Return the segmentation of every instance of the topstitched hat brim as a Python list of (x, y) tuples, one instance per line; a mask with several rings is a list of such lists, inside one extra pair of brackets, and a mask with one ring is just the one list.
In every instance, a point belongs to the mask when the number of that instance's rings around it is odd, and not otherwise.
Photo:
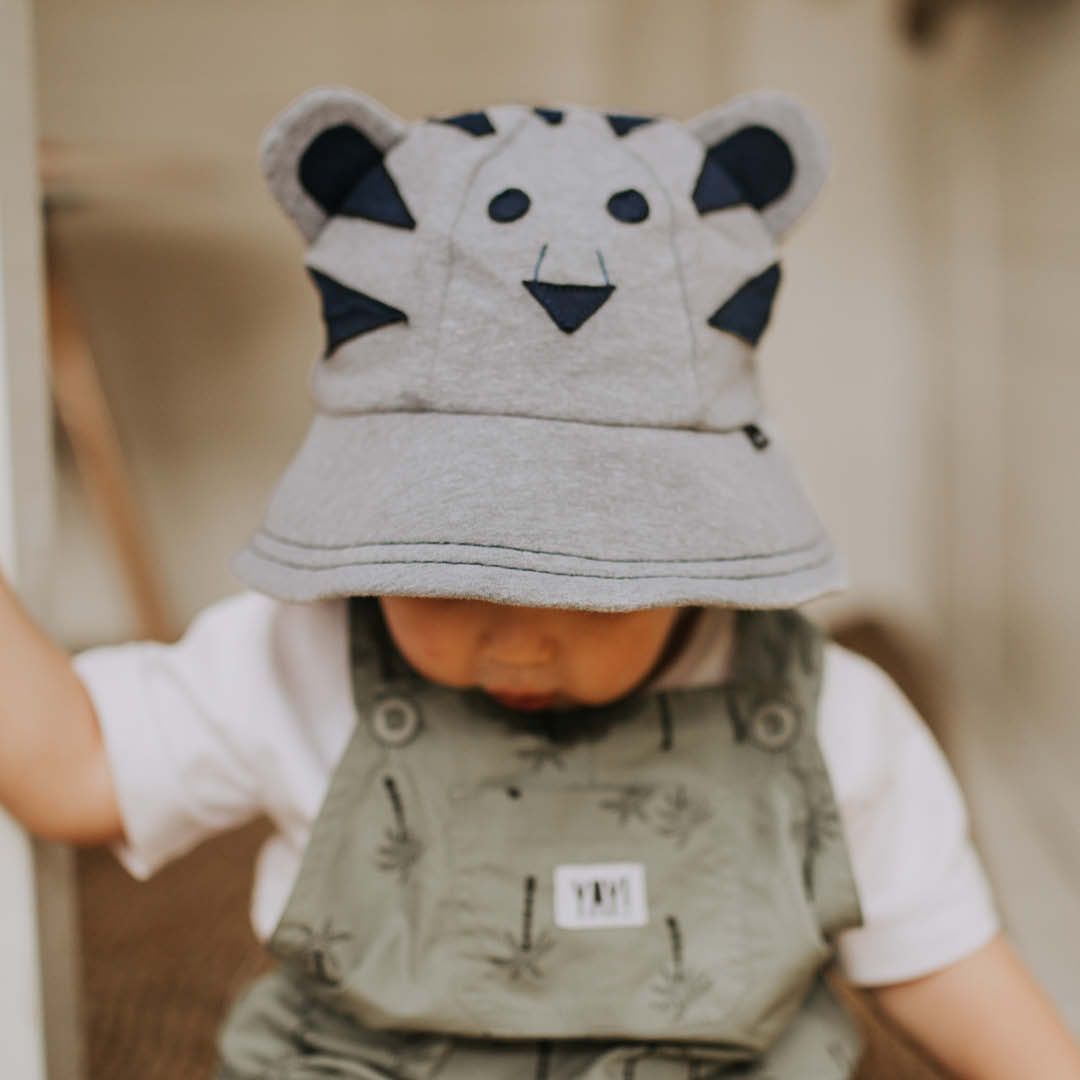
[(306, 601), (339, 595), (392, 595), (477, 598), (506, 604), (612, 611), (671, 605), (715, 604), (745, 607), (789, 607), (844, 586), (844, 574), (829, 541), (775, 439), (761, 449), (741, 429), (725, 432), (580, 422), (499, 415), (391, 412), (318, 416), (275, 492), (264, 522), (234, 562), (234, 570), (245, 583), (286, 601)]

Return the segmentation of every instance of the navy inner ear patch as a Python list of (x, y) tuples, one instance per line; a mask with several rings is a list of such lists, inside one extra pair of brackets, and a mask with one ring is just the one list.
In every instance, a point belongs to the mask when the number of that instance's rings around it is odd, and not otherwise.
[(534, 107), (533, 112), (551, 126), (556, 126), (562, 123), (564, 118), (564, 112), (560, 110), (543, 107)]
[(486, 113), (483, 110), (459, 114), (454, 116), (439, 118), (439, 122), (457, 127), (473, 136), (480, 137), (492, 135), (496, 133), (495, 129)]
[(308, 272), (320, 293), (327, 336), (325, 356), (329, 357), (343, 343), (363, 334), (394, 323), (409, 321), (404, 312), (362, 292), (352, 289), (310, 267)]
[(709, 318), (708, 324), (719, 330), (731, 333), (752, 345), (757, 345), (769, 322), (774, 299), (781, 280), (781, 267), (775, 264), (761, 274), (746, 283)]
[(692, 197), (698, 212), (702, 214), (746, 203), (746, 196), (729, 173), (710, 154), (706, 154)]
[(512, 222), (524, 216), (530, 208), (531, 201), (527, 193), (517, 188), (509, 188), (494, 196), (489, 203), (488, 208), (489, 215), (494, 221), (502, 223)]
[(615, 219), (628, 223), (639, 223), (647, 219), (649, 215), (649, 205), (644, 195), (636, 189), (626, 189), (613, 194), (607, 202), (607, 210)]
[(622, 137), (638, 127), (652, 122), (656, 118), (624, 114), (605, 114), (608, 122), (616, 136)]
[(351, 190), (338, 208), (338, 213), (345, 216), (358, 217), (395, 227), (413, 230), (416, 224), (393, 179), (383, 164), (380, 162), (365, 173)]
[(356, 184), (357, 179), (381, 163), (383, 154), (361, 131), (349, 124), (342, 124), (323, 131), (313, 139), (300, 158), (298, 172), (301, 185), (329, 216), (334, 214)]
[(789, 146), (780, 135), (765, 126), (753, 125), (741, 129), (707, 150), (708, 158), (727, 173), (748, 202), (757, 209), (761, 210), (784, 195), (790, 187), (795, 175), (795, 162)]

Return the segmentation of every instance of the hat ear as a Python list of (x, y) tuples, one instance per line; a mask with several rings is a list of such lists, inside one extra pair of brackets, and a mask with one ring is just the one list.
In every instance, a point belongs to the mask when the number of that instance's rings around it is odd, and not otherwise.
[(405, 136), (409, 125), (379, 104), (358, 92), (342, 88), (322, 88), (309, 91), (284, 110), (265, 132), (260, 149), (260, 163), (273, 195), (310, 243), (331, 215), (359, 216), (400, 228), (413, 228), (415, 223), (383, 161), (385, 154)]
[(768, 228), (778, 240), (793, 226), (819, 194), (828, 172), (828, 150), (824, 135), (816, 120), (795, 100), (778, 92), (757, 92), (737, 98), (728, 104), (708, 111), (688, 122), (687, 126), (706, 146), (706, 154), (693, 196), (701, 214), (746, 202), (759, 211)]

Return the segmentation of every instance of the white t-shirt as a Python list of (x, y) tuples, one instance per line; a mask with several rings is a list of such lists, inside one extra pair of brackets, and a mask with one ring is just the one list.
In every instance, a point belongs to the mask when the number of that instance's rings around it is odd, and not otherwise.
[[(118, 855), (135, 877), (146, 877), (208, 836), (265, 812), (277, 828), (258, 857), (251, 918), (258, 936), (268, 937), (281, 915), (332, 773), (346, 746), (355, 721), (348, 664), (346, 602), (339, 600), (287, 605), (252, 592), (221, 602), (199, 615), (182, 641), (174, 646), (141, 643), (91, 650), (74, 661), (99, 715), (126, 832)], [(870, 662), (834, 644), (827, 645), (818, 720), (819, 740), (839, 807), (865, 923), (839, 935), (839, 959), (846, 976), (858, 985), (877, 985), (903, 981), (943, 968), (982, 946), (998, 931), (998, 921), (983, 871), (969, 838), (965, 807), (949, 766), (923, 723), (889, 678)], [(706, 609), (681, 655), (655, 684), (657, 688), (718, 684), (726, 677), (734, 627), (731, 611)]]

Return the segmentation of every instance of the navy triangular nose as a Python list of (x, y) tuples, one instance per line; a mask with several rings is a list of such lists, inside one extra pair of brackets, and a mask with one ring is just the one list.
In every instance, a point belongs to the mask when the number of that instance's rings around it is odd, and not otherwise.
[(537, 280), (526, 280), (521, 283), (542, 307), (559, 329), (568, 334), (572, 333), (582, 326), (607, 300), (616, 288), (612, 285), (581, 285), (545, 282)]

